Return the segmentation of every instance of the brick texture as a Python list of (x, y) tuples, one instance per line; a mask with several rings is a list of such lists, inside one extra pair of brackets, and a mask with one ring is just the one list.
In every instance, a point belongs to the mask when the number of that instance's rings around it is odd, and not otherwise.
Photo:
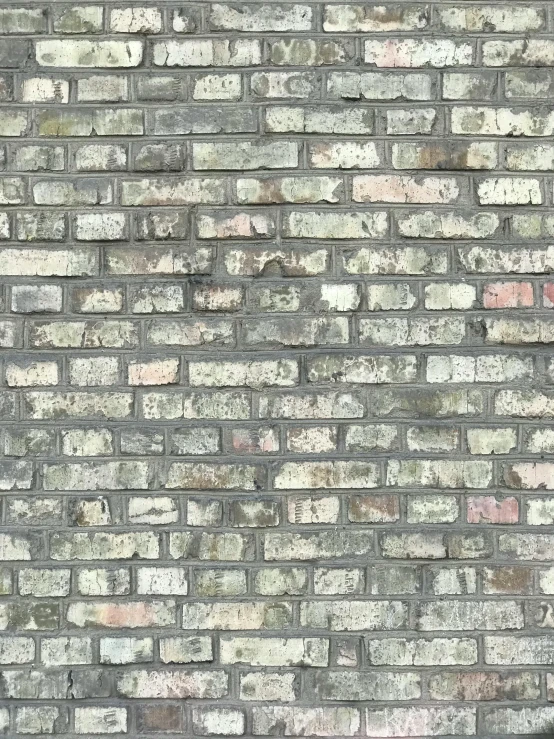
[(554, 736), (554, 358), (554, 3), (547, 0), (385, 0), (381, 3), (152, 1), (142, 3), (5, 0), (0, 9), (0, 729), (4, 736), (127, 737), (491, 737)]

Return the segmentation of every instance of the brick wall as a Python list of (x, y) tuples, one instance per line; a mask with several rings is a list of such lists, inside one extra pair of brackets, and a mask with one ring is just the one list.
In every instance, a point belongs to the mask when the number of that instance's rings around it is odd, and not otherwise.
[(443, 1), (377, 4), (165, 2), (124, 3), (6, 2), (0, 8), (0, 385), (0, 734), (25, 735), (165, 737), (230, 736), (398, 737), (554, 735), (554, 496), (554, 318), (554, 214), (554, 2)]

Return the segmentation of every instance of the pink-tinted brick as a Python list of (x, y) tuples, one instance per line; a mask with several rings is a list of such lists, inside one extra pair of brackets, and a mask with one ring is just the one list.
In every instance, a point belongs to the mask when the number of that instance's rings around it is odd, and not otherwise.
[(231, 432), (231, 448), (229, 451), (240, 454), (263, 453), (273, 453), (279, 451), (279, 437), (276, 429), (269, 428), (239, 429), (233, 429)]
[(550, 282), (543, 285), (543, 301), (544, 307), (550, 308), (554, 308), (554, 283)]
[(534, 303), (533, 290), (532, 284), (528, 282), (498, 282), (485, 285), (483, 293), (483, 306), (488, 309), (513, 308), (532, 307)]
[(493, 496), (469, 496), (467, 502), (467, 519), (469, 523), (517, 524), (518, 520), (518, 515), (519, 511), (518, 502), (515, 498), (511, 497), (499, 500)]
[(166, 360), (154, 360), (150, 362), (143, 362), (131, 363), (128, 368), (129, 378), (129, 385), (135, 386), (150, 386), (171, 384), (178, 382), (179, 370), (179, 359), (168, 359)]

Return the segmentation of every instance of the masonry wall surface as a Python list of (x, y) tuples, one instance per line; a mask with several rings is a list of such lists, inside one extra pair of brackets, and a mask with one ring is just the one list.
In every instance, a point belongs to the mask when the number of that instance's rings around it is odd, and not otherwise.
[(554, 280), (554, 2), (237, 3), (199, 2), (10, 3), (0, 5), (0, 513), (0, 732), (8, 736), (129, 737), (495, 737), (554, 736)]

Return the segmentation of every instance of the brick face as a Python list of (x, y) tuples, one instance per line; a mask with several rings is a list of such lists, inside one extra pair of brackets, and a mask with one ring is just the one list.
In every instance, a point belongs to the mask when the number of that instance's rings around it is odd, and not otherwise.
[(348, 2), (120, 1), (10, 0), (0, 6), (0, 700), (0, 735), (86, 737), (501, 737), (552, 736), (554, 724), (554, 363), (554, 144), (554, 3), (543, 0)]

